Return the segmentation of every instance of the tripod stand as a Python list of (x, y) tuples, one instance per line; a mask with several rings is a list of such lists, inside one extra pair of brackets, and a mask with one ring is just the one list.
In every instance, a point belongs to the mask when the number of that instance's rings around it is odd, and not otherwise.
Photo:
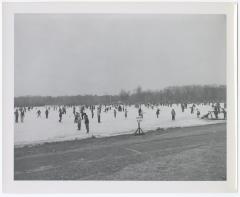
[(140, 121), (138, 119), (137, 123), (138, 121), (138, 127), (134, 134), (137, 135), (144, 135), (144, 133), (140, 126)]

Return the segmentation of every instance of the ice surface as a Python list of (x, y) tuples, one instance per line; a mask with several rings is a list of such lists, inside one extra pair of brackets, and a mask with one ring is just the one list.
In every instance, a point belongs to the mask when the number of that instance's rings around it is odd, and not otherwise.
[[(74, 124), (73, 108), (67, 108), (67, 113), (63, 115), (62, 123), (58, 122), (59, 118), (58, 114), (58, 110), (54, 111), (52, 107), (50, 110), (48, 119), (45, 118), (45, 111), (46, 107), (36, 107), (32, 110), (26, 112), (24, 122), (14, 123), (14, 145), (20, 145), (33, 144), (46, 142), (61, 141), (76, 139), (80, 139), (92, 137), (93, 134), (96, 137), (102, 137), (133, 133), (134, 133), (137, 128), (137, 123), (136, 118), (138, 115), (138, 109), (133, 106), (127, 107), (128, 113), (128, 117), (124, 118), (124, 112), (117, 112), (117, 116), (115, 120), (114, 116), (113, 109), (107, 112), (104, 112), (104, 106), (101, 114), (101, 123), (97, 123), (96, 109), (94, 112), (94, 118), (92, 119), (90, 110), (88, 108), (85, 112), (88, 114), (89, 120), (90, 133), (87, 135), (84, 121), (82, 121), (82, 129), (79, 131), (76, 124)], [(153, 109), (142, 106), (143, 113), (143, 120), (141, 123), (141, 128), (145, 132), (159, 128), (180, 127), (184, 127), (200, 125), (213, 124), (226, 121), (222, 120), (204, 120), (196, 117), (196, 109), (192, 115), (190, 112), (190, 106), (182, 113), (180, 105), (174, 105), (171, 107), (163, 106), (159, 106), (160, 112), (159, 118), (156, 117), (156, 107)], [(213, 110), (211, 106), (205, 105), (196, 106), (201, 112), (200, 117), (208, 112)], [(176, 112), (176, 121), (171, 121), (171, 109), (174, 108)], [(41, 110), (41, 117), (37, 119), (37, 110)], [(220, 118), (223, 118), (222, 112), (220, 116)], [(78, 106), (75, 111), (79, 111)]]

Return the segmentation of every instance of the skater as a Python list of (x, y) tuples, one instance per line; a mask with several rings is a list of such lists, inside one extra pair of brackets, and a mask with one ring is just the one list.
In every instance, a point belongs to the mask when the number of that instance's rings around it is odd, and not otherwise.
[(172, 116), (172, 120), (175, 120), (176, 113), (174, 109), (172, 108), (171, 114)]
[(122, 110), (122, 108), (119, 104), (118, 109), (118, 111), (121, 112)]
[(138, 115), (141, 116), (142, 113), (141, 106), (138, 111)]
[(209, 111), (208, 113), (201, 117), (201, 119), (209, 119), (209, 115), (211, 114)]
[(84, 118), (85, 116), (85, 124), (87, 133), (89, 133), (89, 120), (87, 114), (85, 114)]
[(140, 107), (138, 111), (138, 115), (143, 118), (143, 113), (141, 107)]
[(216, 104), (218, 113), (220, 113), (220, 109), (221, 109), (220, 103), (218, 103)]
[(125, 109), (125, 118), (127, 118), (127, 114), (128, 112), (126, 108)]
[(82, 106), (80, 111), (81, 113), (81, 117), (83, 121), (84, 115), (84, 106)]
[(65, 105), (62, 109), (62, 113), (65, 114), (66, 114), (66, 109)]
[(61, 107), (59, 110), (59, 122), (62, 122), (62, 115), (63, 113)]
[(73, 111), (74, 117), (76, 112), (76, 107), (74, 105), (73, 107)]
[(41, 117), (41, 111), (39, 109), (37, 112), (37, 118)]
[(22, 109), (20, 112), (21, 121), (23, 124), (25, 113), (23, 109)]
[(197, 117), (198, 119), (200, 115), (200, 111), (198, 110), (197, 110)]
[(98, 123), (102, 122), (100, 121), (101, 117), (100, 118), (101, 111), (100, 113), (100, 108), (98, 108), (97, 113)]
[(19, 115), (18, 109), (16, 109), (14, 113), (15, 115), (15, 122), (18, 123), (18, 119)]
[(114, 118), (116, 118), (116, 113), (117, 115), (116, 109), (114, 109)]
[(47, 108), (45, 111), (46, 119), (48, 119), (48, 116), (49, 112)]
[(184, 104), (181, 104), (182, 112), (184, 112), (184, 108), (185, 108)]
[(222, 111), (224, 115), (224, 119), (227, 119), (227, 113), (225, 109), (223, 107)]
[(157, 118), (159, 117), (160, 109), (158, 108), (156, 112)]
[(76, 118), (77, 116), (76, 120), (77, 118), (77, 124), (78, 130), (81, 130), (81, 122), (82, 120), (79, 113), (76, 113)]
[(194, 106), (193, 104), (190, 108), (191, 110), (191, 114), (195, 113), (194, 112)]
[(214, 108), (214, 114), (216, 119), (218, 119), (218, 107), (216, 105)]
[(91, 110), (92, 120), (94, 117), (94, 111), (92, 110), (94, 110), (92, 105)]
[(78, 112), (75, 112), (74, 117), (74, 123), (77, 123), (78, 121), (78, 116), (80, 116)]

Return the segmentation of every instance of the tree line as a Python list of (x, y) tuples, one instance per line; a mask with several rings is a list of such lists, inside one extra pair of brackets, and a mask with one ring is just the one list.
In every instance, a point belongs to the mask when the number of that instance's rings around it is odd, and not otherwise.
[(122, 89), (118, 95), (88, 95), (66, 96), (59, 96), (55, 97), (49, 96), (23, 96), (14, 98), (14, 104), (16, 107), (25, 106), (33, 106), (56, 105), (88, 105), (111, 104), (116, 104), (120, 103), (125, 104), (145, 104), (149, 103), (156, 104), (186, 103), (196, 103), (219, 102), (226, 102), (226, 85), (207, 85), (203, 86), (197, 85), (192, 85), (190, 86), (174, 86), (168, 87), (162, 90), (157, 91), (149, 90), (143, 90), (140, 86), (131, 92)]

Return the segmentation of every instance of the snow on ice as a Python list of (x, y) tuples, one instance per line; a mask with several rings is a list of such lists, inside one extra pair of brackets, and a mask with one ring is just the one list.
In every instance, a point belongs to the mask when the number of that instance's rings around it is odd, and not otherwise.
[[(101, 123), (97, 123), (97, 109), (94, 110), (94, 117), (92, 120), (90, 109), (85, 110), (89, 118), (90, 133), (87, 135), (84, 121), (82, 121), (82, 126), (81, 130), (77, 130), (77, 126), (74, 122), (73, 108), (67, 108), (67, 113), (63, 115), (62, 123), (57, 122), (59, 121), (58, 110), (54, 110), (51, 106), (48, 119), (45, 118), (45, 111), (46, 107), (35, 107), (30, 111), (26, 111), (23, 123), (19, 122), (14, 124), (14, 144), (19, 145), (34, 144), (46, 142), (63, 141), (68, 140), (89, 138), (93, 136), (98, 137), (103, 137), (134, 133), (137, 128), (137, 123), (136, 118), (138, 115), (138, 109), (133, 106), (127, 106), (128, 114), (126, 119), (123, 112), (117, 112), (117, 116), (115, 119), (113, 109), (107, 112), (101, 111)], [(197, 118), (196, 109), (192, 115), (189, 107), (182, 113), (180, 105), (172, 105), (176, 112), (176, 121), (171, 121), (171, 107), (163, 106), (159, 106), (160, 112), (159, 118), (156, 117), (156, 107), (153, 109), (142, 106), (143, 114), (143, 120), (141, 123), (141, 128), (145, 132), (159, 128), (180, 127), (196, 126), (199, 125), (213, 124), (226, 121), (222, 120), (208, 120)], [(212, 111), (212, 107), (208, 105), (200, 105), (195, 107), (198, 108), (201, 113), (200, 117), (210, 111)], [(37, 110), (41, 110), (41, 117), (37, 119)], [(223, 118), (222, 112), (219, 118)], [(78, 106), (75, 111), (79, 111)]]

